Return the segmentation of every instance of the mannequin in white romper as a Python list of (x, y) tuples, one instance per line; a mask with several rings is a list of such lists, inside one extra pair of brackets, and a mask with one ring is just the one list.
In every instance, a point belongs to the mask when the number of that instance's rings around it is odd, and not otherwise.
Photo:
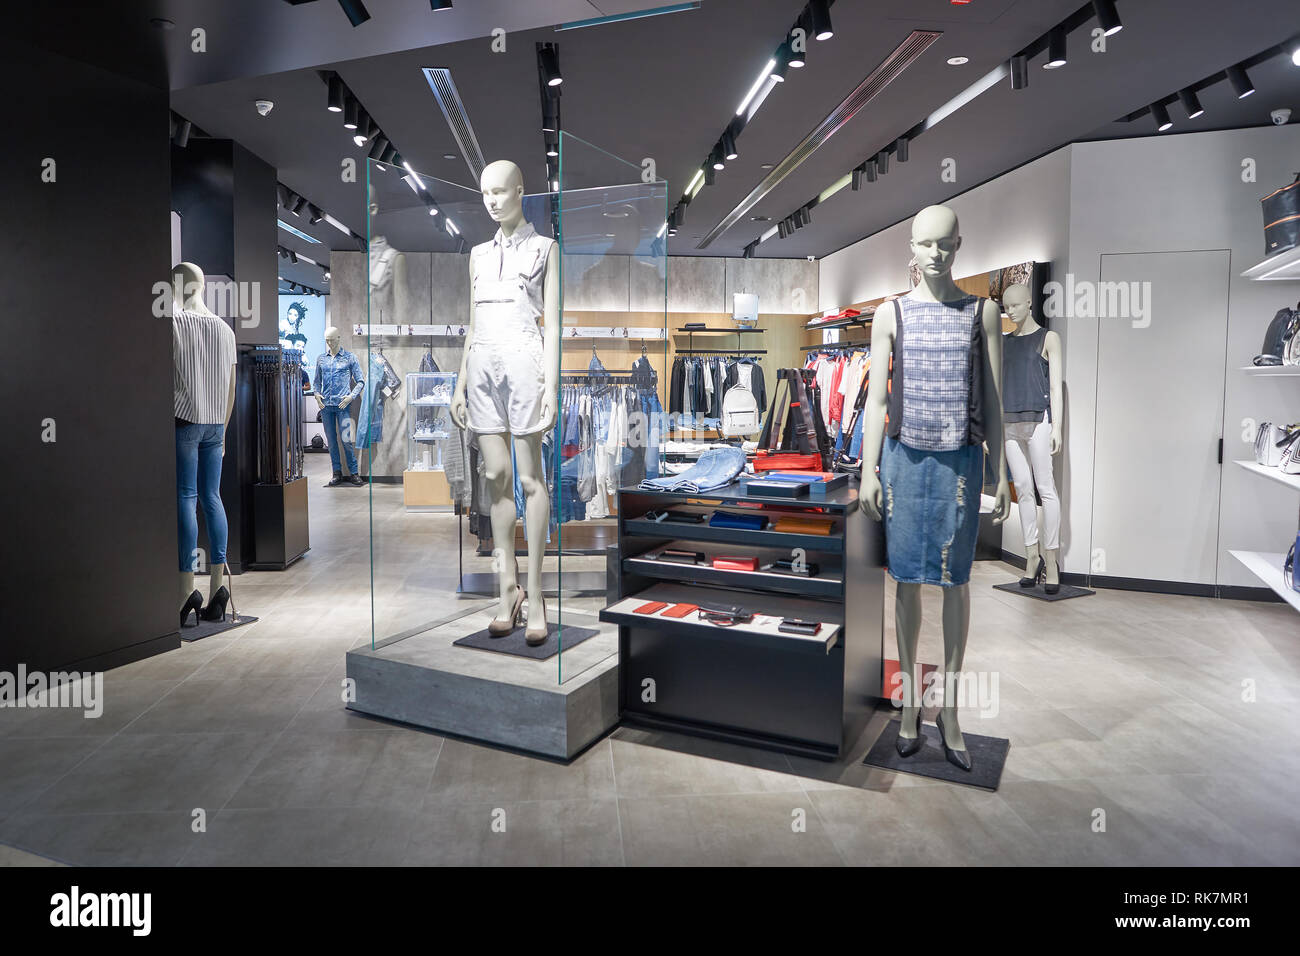
[[(1006, 288), (1001, 305), (1016, 327), (1009, 337), (1004, 351), (1003, 394), (1007, 460), (1016, 489), (1026, 553), (1026, 576), (1020, 580), (1021, 587), (1033, 587), (1040, 573), (1045, 573), (1045, 592), (1052, 594), (1059, 592), (1059, 566), (1058, 559), (1061, 506), (1054, 479), (1052, 459), (1062, 448), (1062, 349), (1059, 334), (1041, 327), (1031, 313), (1031, 291), (1021, 283)], [(1041, 528), (1035, 498), (1035, 487), (1042, 502)], [(1017, 347), (1019, 343), (1041, 346), (1032, 352)]]
[[(911, 450), (892, 437), (882, 458), (887, 408), (891, 435), (907, 423), (901, 413), (911, 399), (911, 387), (890, 386), (891, 375), (881, 374), (870, 377), (864, 415), (862, 472), (858, 504), (871, 519), (886, 522), (890, 575), (896, 579), (896, 632), (904, 703), (896, 748), (904, 758), (922, 749), (920, 688), (916, 684), (922, 583), (940, 584), (943, 590), (944, 698), (938, 724), (946, 758), (967, 772), (971, 765), (958, 721), (955, 687), (962, 668), (970, 618), (969, 571), (974, 552), (983, 464), (974, 433), (954, 451)], [(957, 287), (950, 275), (961, 240), (957, 215), (945, 206), (929, 206), (917, 214), (912, 225), (911, 246), (922, 280), (907, 297), (881, 307), (873, 317), (871, 339), (872, 367), (890, 369), (898, 365), (923, 397), (950, 384), (922, 363), (912, 369), (902, 360), (908, 346), (899, 326), (905, 314), (920, 315), (922, 323), (937, 322), (946, 314), (967, 315), (966, 310), (983, 305), (979, 313), (969, 315), (973, 333), (982, 330), (982, 369), (977, 382), (961, 368), (959, 416), (941, 424), (942, 433), (967, 429), (966, 416), (978, 409), (997, 481), (993, 521), (1001, 524), (1011, 507), (1002, 436), (1000, 308), (990, 300), (976, 302)], [(953, 522), (953, 495), (917, 506), (907, 469), (894, 467), (902, 458), (918, 483), (929, 484), (942, 457), (963, 454), (970, 470), (956, 484), (956, 533), (943, 524)], [(925, 563), (924, 571), (941, 560), (943, 570), (939, 579), (912, 570), (907, 564)], [(956, 555), (958, 537), (964, 542), (961, 562)], [(881, 480), (890, 471), (888, 499)], [(913, 549), (921, 553), (922, 562), (909, 561)], [(949, 547), (935, 548), (950, 534)], [(958, 350), (939, 358), (949, 361)], [(883, 475), (875, 473), (880, 461)]]
[(499, 610), (489, 627), (491, 636), (501, 637), (516, 631), (525, 594), (519, 589), (517, 562), (513, 553), (516, 517), (511, 464), (511, 439), (525, 504), (528, 560), (526, 595), (528, 599), (526, 641), (536, 647), (547, 640), (547, 627), (541, 575), (550, 510), (542, 463), (542, 435), (555, 424), (560, 331), (558, 244), (538, 234), (522, 215), (523, 181), (519, 168), (507, 160), (489, 164), (480, 176), (484, 206), (500, 227), (493, 240), (474, 246), (470, 255), (471, 313), (462, 364), (450, 410), (457, 426), (477, 432), (491, 498), (490, 515), (499, 583)]
[[(368, 249), (369, 283), (369, 322), (376, 325), (399, 325), (409, 321), (410, 309), (408, 304), (405, 255), (389, 245), (386, 237), (380, 235), (370, 238)], [(379, 212), (373, 184), (369, 188), (369, 211), (372, 229)]]

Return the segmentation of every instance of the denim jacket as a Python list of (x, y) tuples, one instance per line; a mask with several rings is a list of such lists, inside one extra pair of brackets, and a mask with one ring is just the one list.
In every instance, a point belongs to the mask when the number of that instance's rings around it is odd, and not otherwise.
[(345, 349), (340, 349), (337, 355), (330, 355), (328, 351), (321, 354), (317, 360), (313, 386), (325, 405), (330, 406), (337, 406), (346, 400), (352, 400), (363, 391), (365, 379), (357, 359), (351, 352)]

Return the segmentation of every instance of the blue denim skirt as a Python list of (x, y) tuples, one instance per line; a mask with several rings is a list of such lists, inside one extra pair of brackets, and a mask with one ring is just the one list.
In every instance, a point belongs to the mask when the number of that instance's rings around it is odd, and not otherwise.
[(983, 448), (979, 445), (967, 445), (952, 451), (935, 452), (913, 449), (892, 438), (885, 437), (880, 475), (889, 574), (898, 582), (932, 584), (946, 587), (963, 585), (969, 581), (978, 538), (980, 498), (983, 480)]

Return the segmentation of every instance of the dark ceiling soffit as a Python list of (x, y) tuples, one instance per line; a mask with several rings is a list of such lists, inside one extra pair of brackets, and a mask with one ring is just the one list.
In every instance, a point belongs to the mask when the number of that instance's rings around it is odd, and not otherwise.
[(941, 31), (914, 31), (821, 121), (804, 138), (740, 203), (718, 221), (697, 245), (698, 250), (705, 248), (744, 217), (750, 210), (851, 120), (858, 111), (869, 103), (943, 35)]

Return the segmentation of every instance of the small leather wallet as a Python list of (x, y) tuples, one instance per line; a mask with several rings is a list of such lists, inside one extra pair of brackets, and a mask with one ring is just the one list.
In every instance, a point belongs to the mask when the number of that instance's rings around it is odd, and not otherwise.
[(751, 514), (737, 514), (715, 510), (710, 517), (709, 522), (710, 527), (718, 527), (745, 530), (758, 531), (765, 529), (768, 524), (768, 518), (764, 516)]
[(823, 535), (829, 535), (834, 527), (834, 519), (815, 517), (800, 517), (789, 516), (778, 518), (773, 528), (774, 531), (784, 533)]
[(652, 614), (668, 606), (667, 602), (649, 602), (634, 609), (634, 613), (647, 615)]
[(698, 610), (698, 606), (693, 604), (678, 603), (662, 613), (661, 617), (672, 618), (683, 618), (694, 611)]
[(715, 556), (711, 565), (716, 569), (750, 571), (757, 571), (758, 558), (753, 556)]

